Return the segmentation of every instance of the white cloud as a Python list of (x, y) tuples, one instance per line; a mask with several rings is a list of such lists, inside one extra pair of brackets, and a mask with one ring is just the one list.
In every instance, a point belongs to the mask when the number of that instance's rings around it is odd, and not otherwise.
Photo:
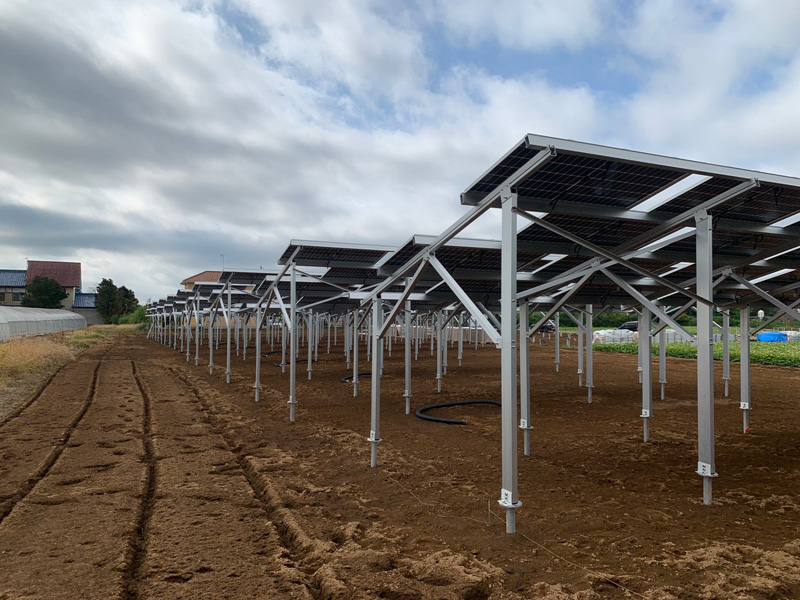
[(423, 51), (422, 38), (419, 31), (403, 26), (376, 11), (383, 5), (371, 0), (332, 0), (328, 2), (309, 0), (264, 3), (257, 0), (237, 0), (236, 5), (266, 29), (267, 41), (260, 47), (266, 60), (280, 63), (312, 83), (332, 92), (344, 84), (352, 93), (360, 95), (407, 97), (424, 88), (427, 80), (428, 63)]
[(733, 162), (756, 168), (763, 165), (764, 155), (783, 150), (795, 151), (790, 141), (800, 135), (800, 124), (791, 115), (791, 106), (796, 104), (800, 66), (800, 40), (795, 33), (800, 25), (800, 3), (786, 1), (769, 3), (742, 0), (699, 5), (691, 2), (648, 2), (640, 5), (635, 18), (623, 37), (631, 50), (650, 64), (642, 89), (625, 106), (629, 138), (651, 149), (714, 161)]
[(597, 40), (602, 32), (604, 14), (610, 11), (610, 3), (603, 0), (563, 0), (556, 2), (549, 0), (534, 0), (526, 2), (519, 2), (512, 0), (498, 0), (491, 2), (480, 0), (462, 0), (458, 2), (438, 0), (430, 13), (432, 17), (442, 23), (453, 42), (469, 44), (489, 40), (496, 41), (500, 46), (520, 50), (539, 50), (555, 47), (565, 47), (572, 50), (579, 49)]
[[(621, 31), (605, 13), (617, 11), (611, 3), (575, 2), (524, 4), (442, 3), (427, 13), (386, 13), (384, 5), (364, 0), (223, 3), (131, 0), (106, 9), (93, 2), (5, 2), (0, 5), (0, 197), (0, 229), (7, 268), (23, 266), (24, 257), (83, 261), (87, 281), (109, 276), (146, 297), (170, 293), (190, 273), (219, 266), (222, 251), (229, 266), (269, 266), (292, 238), (400, 243), (414, 233), (438, 233), (466, 210), (458, 204), (458, 194), (527, 132), (605, 143), (800, 174), (795, 100), (800, 92), (799, 42), (789, 34), (800, 25), (794, 3), (773, 3), (773, 11), (753, 2), (707, 4), (641, 3)], [(621, 60), (639, 68), (639, 91), (612, 105), (588, 85), (553, 84), (537, 69), (511, 78), (453, 59), (454, 67), (437, 68), (435, 87), (429, 80), (438, 56), (426, 54), (425, 37), (441, 33), (435, 22), (452, 36), (453, 45), (486, 40), (508, 48), (569, 51), (618, 38)], [(496, 214), (471, 227), (471, 235), (498, 236)], [(256, 31), (248, 40), (237, 32), (246, 25)], [(762, 77), (770, 84), (763, 90), (751, 83)]]

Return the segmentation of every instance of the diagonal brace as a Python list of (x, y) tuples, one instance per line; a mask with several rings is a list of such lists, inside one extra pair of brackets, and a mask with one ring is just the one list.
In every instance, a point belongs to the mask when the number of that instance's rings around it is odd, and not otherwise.
[(515, 213), (525, 218), (542, 227), (591, 250), (598, 254), (647, 277), (650, 278), (668, 288), (688, 296), (699, 302), (713, 306), (713, 302), (699, 296), (690, 290), (684, 288), (616, 254), (579, 237), (551, 223), (547, 222), (524, 211), (518, 209), (514, 209)]
[(463, 305), (477, 321), (479, 325), (490, 337), (498, 348), (501, 344), (501, 336), (488, 320), (486, 316), (463, 290), (452, 276), (433, 254), (428, 257), (430, 263)]
[(401, 310), (403, 310), (406, 301), (415, 288), (424, 271), (428, 264), (428, 260), (423, 258), (414, 274), (410, 279), (400, 297), (392, 308), (388, 316), (384, 322), (378, 337), (382, 339), (386, 334)]
[(673, 327), (681, 336), (689, 342), (694, 341), (694, 337), (674, 320), (664, 311), (640, 292), (614, 273), (603, 268), (602, 272), (613, 281), (657, 316), (662, 323), (667, 323)]
[(554, 305), (528, 332), (529, 337), (533, 335), (556, 313), (560, 310), (563, 305), (567, 303), (572, 296), (592, 277), (593, 273), (588, 273), (581, 278), (572, 288), (568, 290), (561, 299), (557, 301)]
[(767, 292), (763, 290), (741, 276), (735, 273), (732, 273), (731, 277), (748, 288), (755, 293), (782, 311), (788, 316), (800, 322), (800, 315), (791, 307), (777, 299)]

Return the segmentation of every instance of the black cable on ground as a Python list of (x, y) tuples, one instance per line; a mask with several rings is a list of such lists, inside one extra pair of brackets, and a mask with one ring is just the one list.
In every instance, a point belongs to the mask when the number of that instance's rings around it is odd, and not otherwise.
[[(288, 361), (285, 363), (278, 362), (274, 363), (274, 366), (279, 367), (291, 364)], [(306, 363), (309, 361), (306, 359), (300, 359), (295, 361), (295, 364)], [(312, 363), (316, 363), (319, 361), (317, 360), (313, 360)]]
[(470, 401), (463, 401), (444, 403), (440, 403), (424, 406), (416, 410), (415, 414), (419, 418), (430, 421), (449, 424), (466, 425), (468, 421), (457, 419), (450, 419), (431, 416), (424, 413), (430, 410), (458, 406), (478, 404), (485, 404), (494, 405), (500, 407), (501, 403), (496, 401), (488, 400), (472, 400)]
[[(353, 375), (349, 375), (344, 377), (340, 380), (343, 382), (348, 382), (353, 380)], [(369, 375), (371, 375), (371, 371), (369, 372), (359, 372), (358, 375), (359, 377)]]

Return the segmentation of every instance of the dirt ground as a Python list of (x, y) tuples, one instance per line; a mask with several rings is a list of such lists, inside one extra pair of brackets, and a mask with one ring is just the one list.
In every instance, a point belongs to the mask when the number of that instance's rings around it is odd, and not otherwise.
[[(253, 356), (234, 358), (231, 385), (225, 384), (224, 347), (215, 352), (216, 371), (209, 375), (207, 347), (197, 367), (182, 354), (137, 334), (111, 335), (58, 372), (32, 403), (0, 427), (0, 598), (288, 598), (489, 599), (522, 598), (775, 599), (800, 597), (800, 405), (800, 369), (753, 366), (751, 433), (743, 435), (738, 404), (738, 365), (732, 365), (731, 397), (724, 399), (718, 366), (716, 392), (717, 470), (713, 506), (703, 506), (696, 468), (695, 362), (668, 358), (666, 400), (655, 400), (650, 443), (643, 444), (636, 356), (595, 353), (595, 385), (592, 405), (576, 379), (576, 351), (562, 348), (560, 372), (554, 372), (552, 342), (533, 346), (533, 431), (531, 456), (519, 456), (521, 507), (517, 535), (506, 536), (500, 506), (500, 409), (485, 405), (442, 410), (439, 414), (467, 419), (467, 426), (435, 424), (404, 414), (402, 348), (385, 360), (379, 468), (369, 469), (369, 377), (363, 377), (355, 399), (340, 346), (327, 355), (324, 342), (310, 382), (303, 363), (298, 366), (297, 421), (289, 424), (288, 375), (274, 365), (275, 353), (264, 360), (261, 403), (253, 403)], [(452, 348), (442, 394), (436, 393), (435, 362), (426, 345), (414, 365), (413, 408), (434, 402), (476, 399), (500, 400), (498, 350), (488, 347), (467, 348), (460, 368)]]

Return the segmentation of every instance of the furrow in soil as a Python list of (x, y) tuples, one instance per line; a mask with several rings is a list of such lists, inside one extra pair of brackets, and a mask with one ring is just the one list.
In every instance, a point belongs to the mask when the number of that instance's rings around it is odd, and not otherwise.
[[(110, 352), (98, 367), (92, 379), (90, 400), (71, 424), (70, 434), (61, 441), (60, 456), (24, 497), (20, 499), (0, 527), (0, 597), (109, 599), (118, 596), (123, 582), (129, 540), (135, 527), (139, 497), (146, 474), (141, 458), (143, 405), (128, 361), (120, 361)], [(16, 426), (31, 415), (27, 411), (12, 423)], [(31, 409), (43, 405), (44, 396)]]
[(68, 443), (74, 431), (85, 415), (93, 401), (95, 396), (98, 372), (103, 361), (98, 361), (94, 368), (88, 393), (80, 409), (63, 431), (59, 439), (54, 443), (44, 459), (36, 470), (23, 481), (19, 483), (17, 489), (6, 498), (0, 506), (0, 525), (18, 503), (24, 499), (43, 478), (47, 476), (53, 466), (61, 456)]
[(158, 466), (158, 485), (147, 527), (146, 548), (136, 583), (142, 598), (209, 598), (242, 597), (310, 598), (306, 575), (296, 567), (290, 550), (283, 545), (278, 531), (258, 495), (252, 488), (237, 456), (208, 421), (192, 391), (157, 364), (137, 362), (143, 391), (151, 403), (153, 447)]

